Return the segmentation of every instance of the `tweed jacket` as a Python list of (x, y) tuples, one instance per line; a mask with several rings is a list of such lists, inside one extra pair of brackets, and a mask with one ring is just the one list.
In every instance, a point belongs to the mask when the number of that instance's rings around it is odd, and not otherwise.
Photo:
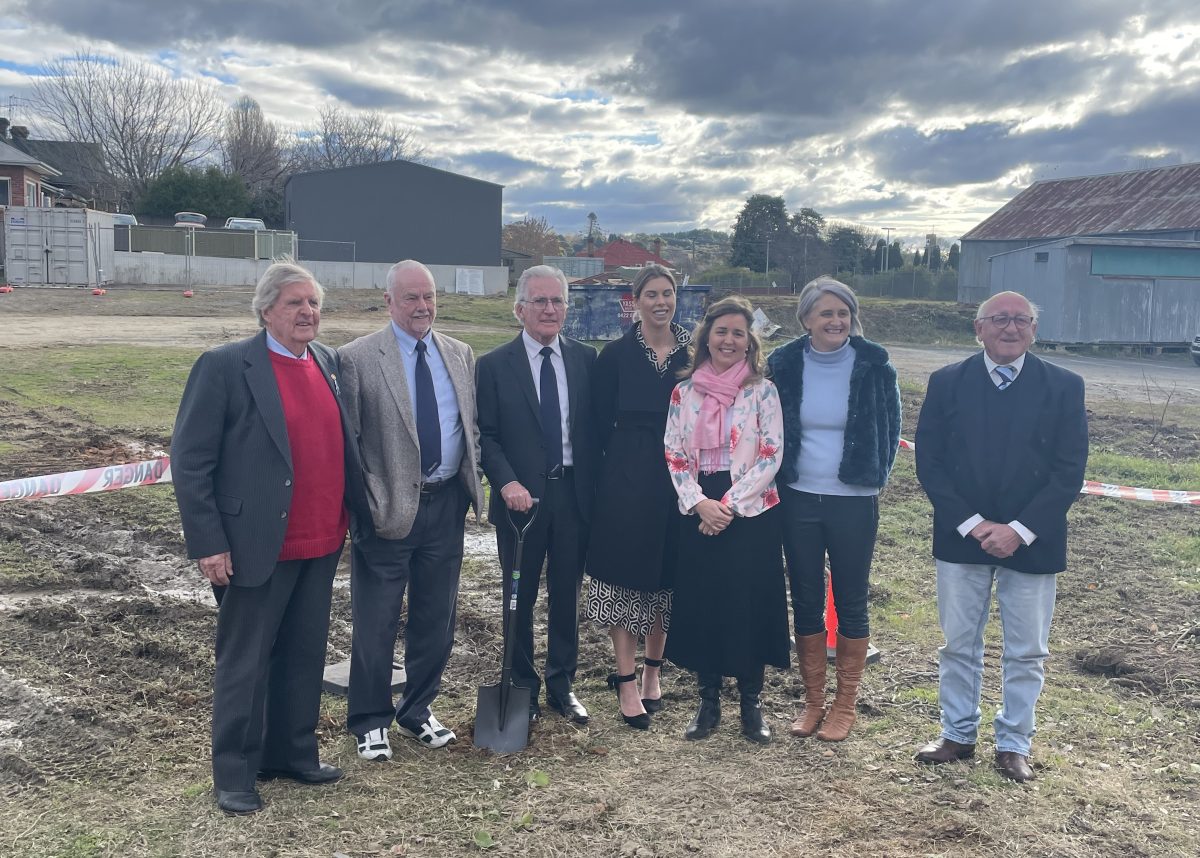
[[(780, 467), (784, 428), (778, 393), (773, 383), (765, 379), (742, 389), (735, 398), (731, 411), (731, 487), (721, 500), (736, 516), (753, 517), (778, 504), (779, 497), (774, 478)], [(694, 389), (691, 378), (677, 384), (671, 395), (664, 441), (666, 460), (677, 493), (681, 512), (688, 513), (705, 497), (697, 481), (699, 466), (697, 452), (690, 443), (704, 397)]]
[[(884, 348), (860, 336), (850, 336), (850, 344), (855, 353), (850, 382), (849, 404), (842, 457), (838, 473), (839, 480), (846, 484), (882, 488), (886, 483), (896, 457), (901, 431), (901, 404), (896, 372)], [(800, 453), (802, 429), (799, 414), (803, 393), (804, 354), (810, 337), (806, 335), (772, 352), (768, 360), (768, 374), (778, 388), (784, 419), (784, 446), (788, 453), (780, 469), (780, 479), (785, 485), (797, 480), (797, 457)]]
[[(415, 416), (400, 349), (390, 324), (383, 329), (340, 347), (343, 397), (361, 457), (370, 509), (376, 534), (384, 539), (400, 539), (409, 536), (420, 502), (420, 453)], [(474, 376), (475, 362), (470, 346), (434, 330), (431, 337), (446, 367), (454, 389), (463, 430), (464, 452), (458, 475), (478, 517), (484, 504), (479, 467), (480, 459)]]

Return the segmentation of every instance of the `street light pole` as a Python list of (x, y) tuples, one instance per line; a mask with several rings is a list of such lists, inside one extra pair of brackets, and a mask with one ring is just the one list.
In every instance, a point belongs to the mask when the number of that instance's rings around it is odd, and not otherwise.
[(890, 233), (893, 228), (889, 227), (881, 227), (887, 234), (883, 257), (883, 273), (885, 273), (889, 270), (890, 256)]
[(771, 239), (768, 237), (766, 240), (766, 259), (765, 263), (764, 274), (769, 276), (769, 252)]

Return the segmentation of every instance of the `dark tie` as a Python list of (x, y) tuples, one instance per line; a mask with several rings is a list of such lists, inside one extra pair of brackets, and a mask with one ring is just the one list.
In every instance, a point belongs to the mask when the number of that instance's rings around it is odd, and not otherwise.
[(556, 374), (551, 358), (554, 350), (547, 345), (540, 352), (543, 358), (540, 373), (540, 415), (543, 439), (546, 451), (546, 461), (547, 475), (556, 476), (561, 473), (563, 461), (560, 403)]
[(1003, 365), (995, 367), (995, 372), (1000, 376), (1001, 380), (997, 387), (999, 390), (1003, 390), (1013, 383), (1016, 375), (1016, 369), (1011, 366)]
[(435, 472), (440, 464), (441, 450), (440, 422), (436, 395), (430, 369), (426, 357), (427, 346), (423, 340), (417, 340), (416, 347), (415, 389), (417, 432), (420, 450), (422, 475), (427, 479)]

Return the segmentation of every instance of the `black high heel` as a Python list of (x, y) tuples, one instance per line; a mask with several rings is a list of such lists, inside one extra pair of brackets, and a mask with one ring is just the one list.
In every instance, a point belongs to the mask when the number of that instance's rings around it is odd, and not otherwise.
[[(656, 714), (662, 710), (663, 706), (661, 697), (652, 699), (642, 697), (641, 701), (648, 714)], [(664, 660), (646, 657), (642, 660), (644, 666), (659, 668), (663, 665)]]
[[(643, 712), (633, 716), (624, 715), (618, 708), (619, 713), (627, 725), (635, 729), (646, 730), (650, 727), (651, 720), (649, 714)], [(632, 673), (625, 675), (618, 675), (614, 673), (607, 677), (607, 686), (616, 692), (619, 700), (619, 684), (636, 681), (636, 675)]]

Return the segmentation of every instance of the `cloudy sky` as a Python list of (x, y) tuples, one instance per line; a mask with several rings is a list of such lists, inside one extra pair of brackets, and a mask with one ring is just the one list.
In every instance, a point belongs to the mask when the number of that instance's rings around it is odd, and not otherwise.
[(161, 63), (181, 75), (207, 77), (228, 101), (251, 94), (271, 118), (297, 127), (311, 121), (322, 104), (386, 111), (415, 130), (437, 166), (504, 184), (505, 219), (542, 214), (562, 232), (583, 231), (589, 211), (611, 232), (728, 229), (748, 194), (782, 194), (790, 211), (805, 206), (912, 241), (932, 230), (952, 241), (1034, 180), (1200, 160), (1200, 8), (1194, 0), (913, 0), (657, 0), (479, 2), (475, 0), (189, 0), (0, 0), (0, 98), (19, 124), (29, 77), (43, 63), (80, 50)]

